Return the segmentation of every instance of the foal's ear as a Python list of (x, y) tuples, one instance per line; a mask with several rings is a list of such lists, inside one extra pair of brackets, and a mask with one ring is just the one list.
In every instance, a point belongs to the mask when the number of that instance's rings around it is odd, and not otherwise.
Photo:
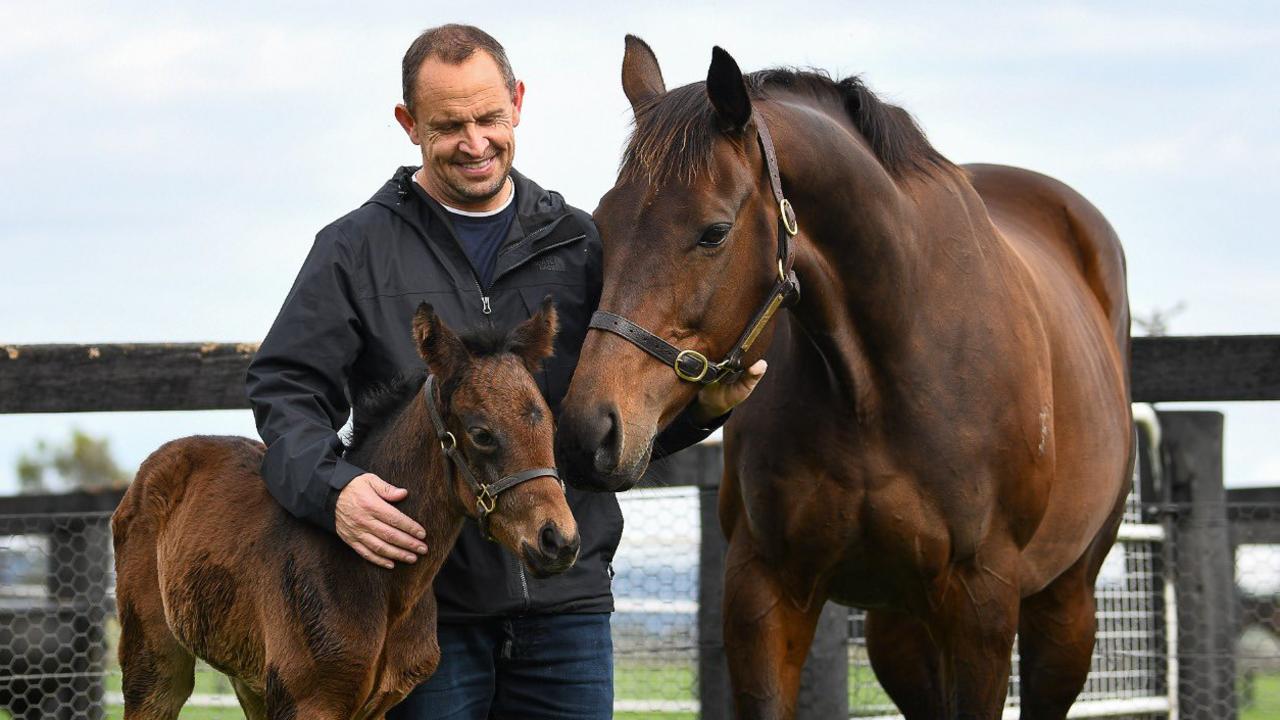
[(539, 312), (512, 330), (508, 344), (512, 353), (516, 354), (531, 373), (536, 372), (541, 368), (542, 361), (553, 353), (555, 336), (558, 330), (558, 316), (552, 299), (549, 294), (543, 301)]
[(470, 361), (470, 355), (461, 341), (456, 335), (436, 314), (430, 304), (424, 302), (418, 306), (413, 322), (413, 337), (418, 351), (431, 373), (443, 380), (454, 377), (464, 369)]
[(712, 58), (707, 77), (706, 86), (709, 99), (715, 111), (721, 129), (730, 133), (739, 133), (744, 129), (752, 114), (752, 108), (741, 70), (735, 60), (722, 48), (715, 46), (712, 52)]
[(622, 83), (624, 92), (631, 104), (634, 112), (644, 103), (666, 93), (665, 86), (657, 59), (650, 47), (641, 38), (628, 34), (625, 38), (625, 49), (622, 70)]

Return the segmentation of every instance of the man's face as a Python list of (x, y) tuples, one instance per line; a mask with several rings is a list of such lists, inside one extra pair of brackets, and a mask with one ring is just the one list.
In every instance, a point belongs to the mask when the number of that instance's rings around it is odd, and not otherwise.
[(487, 52), (477, 51), (460, 65), (449, 65), (431, 57), (424, 61), (419, 72), (413, 114), (403, 105), (397, 106), (396, 115), (412, 141), (421, 147), (423, 162), (423, 182), (429, 194), (441, 202), (464, 210), (483, 211), (496, 207), (506, 198), (502, 192), (513, 162), (515, 146), (514, 129), (518, 124), (524, 87), (518, 82), (514, 98), (507, 88), (498, 65)]

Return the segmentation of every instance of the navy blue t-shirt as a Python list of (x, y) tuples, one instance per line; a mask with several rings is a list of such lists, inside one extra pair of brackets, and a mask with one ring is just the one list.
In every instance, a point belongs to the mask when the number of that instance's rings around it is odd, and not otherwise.
[(449, 212), (455, 233), (464, 251), (481, 282), (483, 289), (487, 291), (492, 281), (499, 249), (506, 238), (516, 214), (516, 206), (514, 196), (504, 209), (492, 215), (480, 216), (463, 215), (453, 211)]

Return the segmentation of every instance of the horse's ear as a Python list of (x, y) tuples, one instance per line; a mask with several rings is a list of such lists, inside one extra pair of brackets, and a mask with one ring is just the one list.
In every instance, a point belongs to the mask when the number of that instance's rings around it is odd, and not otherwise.
[(712, 58), (706, 81), (707, 94), (714, 109), (722, 130), (732, 133), (738, 133), (744, 129), (752, 114), (752, 108), (742, 73), (736, 61), (722, 48), (715, 46), (712, 52)]
[(431, 372), (443, 381), (454, 377), (462, 371), (470, 361), (470, 355), (461, 341), (456, 335), (437, 315), (430, 304), (424, 302), (418, 306), (413, 322), (413, 338), (420, 355)]
[(512, 330), (508, 344), (512, 352), (519, 357), (530, 373), (536, 372), (541, 368), (542, 362), (554, 352), (554, 342), (558, 329), (558, 316), (552, 299), (549, 294), (543, 301), (539, 312)]
[(625, 38), (625, 49), (622, 67), (622, 83), (624, 92), (631, 104), (634, 112), (639, 110), (642, 104), (664, 94), (666, 89), (659, 65), (655, 55), (649, 46), (641, 38), (628, 34)]

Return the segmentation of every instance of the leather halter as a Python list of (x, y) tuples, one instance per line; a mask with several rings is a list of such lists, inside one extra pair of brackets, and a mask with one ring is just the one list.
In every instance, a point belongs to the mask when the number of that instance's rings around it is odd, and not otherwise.
[(459, 450), (456, 437), (446, 429), (437, 405), (434, 375), (428, 375), (423, 390), (430, 417), (442, 449), (446, 456), (459, 470), (476, 496), (477, 518), (482, 534), (487, 540), (495, 541), (489, 530), (488, 518), (495, 511), (497, 498), (500, 493), (532, 479), (547, 476), (556, 478), (564, 491), (564, 483), (555, 468), (531, 468), (504, 477), (493, 483), (486, 484), (479, 481)]
[(773, 287), (726, 357), (718, 362), (713, 362), (696, 350), (678, 348), (624, 317), (599, 309), (592, 316), (589, 327), (617, 334), (672, 368), (681, 380), (706, 385), (722, 381), (732, 383), (743, 373), (742, 358), (778, 309), (792, 304), (798, 300), (800, 291), (798, 280), (793, 270), (794, 256), (791, 240), (798, 232), (798, 226), (792, 206), (783, 194), (774, 145), (764, 119), (757, 114), (755, 120), (757, 135), (778, 209), (777, 278)]

